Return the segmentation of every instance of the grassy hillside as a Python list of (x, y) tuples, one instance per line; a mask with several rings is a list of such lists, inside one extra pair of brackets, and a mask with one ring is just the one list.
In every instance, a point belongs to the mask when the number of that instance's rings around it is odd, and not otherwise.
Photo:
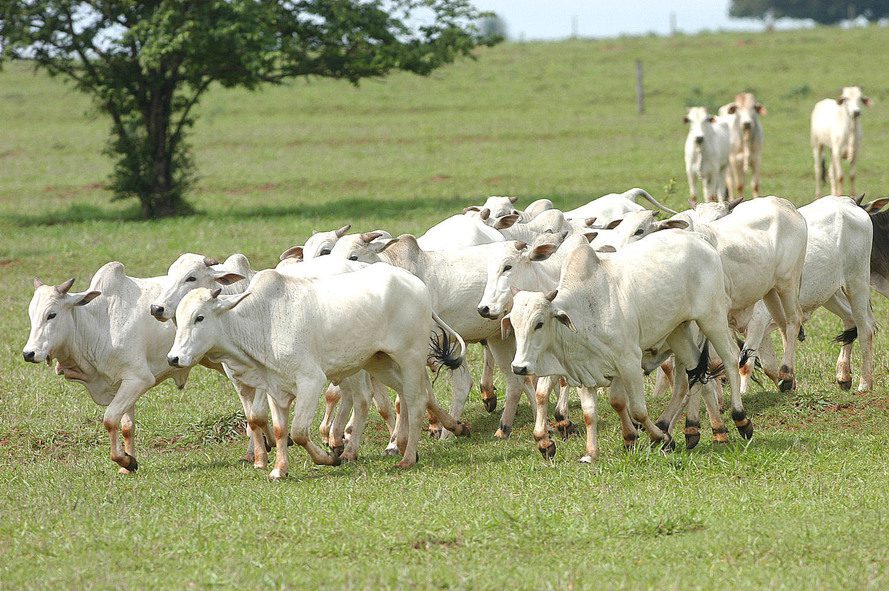
[[(889, 88), (885, 73), (889, 29), (817, 30), (762, 35), (734, 34), (501, 45), (426, 78), (399, 76), (354, 86), (312, 79), (254, 93), (214, 89), (202, 104), (192, 138), (200, 178), (191, 196), (199, 215), (160, 222), (133, 221), (133, 203), (111, 203), (102, 186), (111, 164), (101, 153), (109, 126), (82, 95), (20, 64), (7, 65), (0, 75), (0, 402), (0, 588), (308, 587), (497, 588), (886, 588), (889, 584), (887, 400), (886, 330), (877, 335), (877, 391), (862, 395), (838, 391), (833, 384), (837, 320), (820, 312), (807, 327), (808, 339), (799, 349), (799, 391), (781, 396), (768, 384), (746, 398), (758, 434), (748, 446), (733, 432), (731, 446), (717, 450), (705, 439), (696, 451), (622, 453), (617, 419), (600, 397), (602, 459), (593, 467), (578, 465), (583, 440), (560, 443), (555, 463), (545, 464), (534, 449), (528, 406), (522, 403), (511, 441), (493, 441), (498, 414), (484, 413), (474, 388), (466, 415), (475, 430), (470, 440), (422, 444), (420, 468), (401, 474), (379, 452), (386, 438), (379, 418), (372, 419), (359, 463), (334, 469), (310, 466), (301, 450), (291, 453), (291, 479), (275, 485), (239, 461), (245, 442), (236, 434), (238, 402), (227, 382), (198, 368), (184, 392), (167, 382), (142, 398), (137, 419), (140, 471), (132, 477), (117, 476), (96, 407), (83, 389), (21, 359), (33, 275), (54, 284), (74, 275), (81, 290), (98, 266), (119, 259), (134, 276), (160, 275), (179, 253), (191, 251), (218, 257), (243, 251), (257, 268), (272, 266), (280, 252), (318, 230), (342, 226), (416, 233), (489, 194), (516, 194), (525, 202), (546, 196), (565, 208), (638, 185), (677, 208), (687, 199), (682, 156), (685, 105), (723, 103), (748, 88), (767, 106), (763, 189), (801, 204), (811, 200), (814, 187), (807, 118), (815, 101), (858, 83), (876, 102), (864, 116), (865, 142), (859, 166), (859, 189), (880, 197), (889, 182)], [(634, 60), (645, 64), (646, 114), (634, 113)], [(873, 302), (883, 324), (889, 307), (879, 295)], [(445, 379), (435, 389), (446, 399)], [(652, 400), (655, 415), (666, 401)]]

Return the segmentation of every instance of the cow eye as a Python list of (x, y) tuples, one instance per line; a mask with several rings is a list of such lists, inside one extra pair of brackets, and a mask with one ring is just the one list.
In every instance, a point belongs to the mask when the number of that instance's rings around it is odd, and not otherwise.
[(319, 256), (329, 255), (331, 252), (331, 250), (329, 249), (323, 249), (322, 251), (321, 249)]
[(641, 228), (640, 228), (633, 234), (636, 236), (638, 236), (642, 234), (644, 230)]
[(196, 281), (196, 278), (194, 276), (190, 276), (184, 281), (187, 282), (192, 282)]
[(357, 255), (353, 255), (349, 257), (348, 256), (348, 260), (353, 261), (358, 261), (358, 257)]
[(56, 317), (56, 313), (52, 312), (48, 314), (47, 319), (47, 320), (51, 320), (55, 318)]
[(503, 272), (506, 272), (512, 269), (512, 266), (510, 265), (505, 265), (503, 269)]
[(543, 327), (543, 323), (544, 322), (540, 321), (535, 325), (535, 328), (533, 329), (537, 330), (541, 329)]
[(195, 319), (195, 323), (196, 323), (200, 322), (204, 320), (204, 316), (200, 315), (198, 315)]

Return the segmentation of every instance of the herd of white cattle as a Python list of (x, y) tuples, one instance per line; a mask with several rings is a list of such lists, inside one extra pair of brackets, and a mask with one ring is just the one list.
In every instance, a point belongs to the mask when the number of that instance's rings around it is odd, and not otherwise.
[[(135, 472), (135, 402), (167, 377), (182, 388), (194, 364), (223, 372), (234, 385), (246, 415), (250, 440), (245, 460), (266, 468), (272, 444), (277, 448), (271, 479), (286, 476), (288, 444), (304, 446), (314, 463), (332, 465), (355, 459), (372, 400), (392, 433), (387, 453), (401, 456), (399, 467), (414, 465), (425, 412), (431, 432), (442, 439), (470, 433), (460, 420), (473, 380), (464, 363), (467, 342), (484, 346), (484, 368), (479, 387), (486, 410), (495, 411), (494, 366), (502, 372), (506, 390), (498, 437), (509, 437), (523, 391), (536, 415), (534, 437), (545, 458), (556, 454), (548, 423), (549, 395), (559, 388), (554, 425), (565, 438), (576, 429), (568, 418), (568, 386), (578, 387), (586, 431), (585, 463), (598, 456), (596, 388), (607, 388), (610, 403), (620, 417), (625, 446), (634, 446), (641, 426), (655, 444), (672, 447), (671, 428), (684, 409), (686, 447), (694, 447), (700, 439), (700, 405), (703, 397), (715, 442), (727, 442), (720, 372), (730, 388), (731, 418), (742, 437), (752, 438), (753, 426), (741, 403), (756, 359), (783, 392), (796, 387), (795, 353), (803, 322), (822, 305), (843, 321), (836, 378), (842, 388), (851, 388), (851, 346), (857, 337), (863, 354), (859, 390), (872, 387), (874, 319), (870, 304), (870, 285), (889, 297), (889, 212), (879, 213), (889, 198), (867, 203), (844, 196), (826, 196), (798, 209), (776, 196), (703, 203), (682, 213), (669, 210), (641, 189), (609, 194), (571, 211), (559, 211), (546, 199), (517, 211), (515, 197), (493, 197), (437, 224), (421, 236), (393, 236), (381, 230), (349, 234), (350, 226), (313, 234), (304, 244), (286, 250), (275, 268), (255, 272), (241, 253), (220, 263), (198, 254), (182, 254), (162, 277), (130, 278), (119, 261), (101, 266), (85, 292), (71, 292), (73, 279), (54, 286), (37, 281), (29, 309), (31, 332), (22, 354), (28, 363), (57, 362), (56, 373), (85, 386), (96, 403), (107, 406), (103, 421), (111, 440), (111, 457), (124, 473)], [(643, 376), (657, 371), (656, 393), (672, 388), (672, 398), (657, 422), (648, 417)], [(429, 373), (450, 371), (451, 405), (447, 412), (437, 404)], [(327, 406), (320, 430), (326, 449), (312, 441), (310, 430), (322, 392)], [(782, 336), (784, 358), (779, 360), (768, 334), (777, 328)], [(665, 220), (636, 202), (640, 197), (674, 216)], [(398, 393), (393, 414), (387, 386)]]
[[(733, 199), (743, 194), (746, 181), (749, 175), (753, 197), (760, 196), (760, 172), (763, 150), (764, 132), (760, 117), (766, 115), (767, 109), (756, 100), (751, 92), (737, 94), (734, 101), (719, 108), (718, 115), (710, 115), (705, 107), (690, 107), (684, 120), (690, 126), (685, 145), (685, 163), (691, 199), (697, 201), (697, 180), (701, 181), (705, 198), (712, 200)], [(822, 181), (829, 179), (832, 195), (844, 194), (842, 160), (849, 160), (849, 194), (855, 195), (856, 168), (862, 141), (861, 106), (871, 106), (872, 100), (864, 95), (860, 87), (843, 87), (837, 98), (820, 100), (812, 111), (810, 137), (815, 169), (815, 198), (822, 196)], [(824, 150), (830, 150), (830, 165), (826, 164)]]

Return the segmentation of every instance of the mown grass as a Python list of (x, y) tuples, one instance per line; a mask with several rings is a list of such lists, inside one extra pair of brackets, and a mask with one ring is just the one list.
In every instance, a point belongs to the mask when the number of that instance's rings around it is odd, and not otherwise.
[[(290, 478), (276, 485), (239, 461), (243, 451), (231, 386), (199, 368), (183, 392), (166, 383), (141, 400), (138, 411), (139, 473), (121, 478), (109, 461), (99, 410), (80, 388), (21, 360), (33, 275), (54, 283), (75, 275), (81, 288), (101, 263), (120, 259), (133, 275), (159, 275), (181, 251), (219, 256), (243, 251), (257, 268), (272, 266), (281, 251), (317, 230), (353, 223), (356, 228), (416, 232), (488, 194), (518, 194), (524, 202), (544, 196), (567, 208), (608, 192), (641, 185), (676, 208), (685, 203), (682, 111), (688, 102), (720, 102), (749, 87), (768, 108), (763, 189), (803, 204), (813, 192), (807, 116), (814, 102), (847, 84), (861, 84), (877, 104), (865, 115), (865, 145), (860, 164), (860, 189), (877, 198), (889, 180), (889, 123), (884, 52), (889, 30), (874, 28), (852, 31), (818, 30), (766, 35), (735, 34), (502, 45), (424, 79), (400, 76), (354, 88), (342, 82), (302, 81), (256, 93), (215, 89), (202, 104), (193, 137), (200, 178), (191, 197), (198, 215), (159, 222), (137, 221), (132, 203), (111, 203), (102, 185), (111, 165), (101, 154), (107, 131), (105, 119), (85, 115), (90, 103), (58, 82), (13, 64), (0, 73), (0, 262), (0, 578), (0, 588), (507, 588), (885, 588), (889, 583), (889, 469), (886, 331), (878, 333), (875, 393), (839, 392), (833, 383), (837, 321), (822, 312), (813, 317), (800, 350), (798, 392), (782, 396), (768, 383), (746, 398), (758, 433), (748, 445), (732, 433), (732, 444), (719, 450), (704, 440), (696, 451), (622, 453), (617, 420), (601, 398), (602, 459), (593, 466), (578, 465), (582, 439), (560, 443), (555, 463), (545, 464), (533, 448), (529, 410), (522, 404), (511, 441), (493, 441), (498, 416), (483, 412), (475, 389), (466, 414), (475, 431), (470, 439), (422, 444), (420, 467), (405, 474), (377, 454), (386, 440), (382, 422), (372, 419), (359, 463), (334, 469), (313, 467), (295, 450)], [(635, 115), (632, 72), (636, 58), (644, 60), (648, 111)], [(883, 324), (889, 307), (878, 295), (873, 302)], [(476, 375), (481, 363), (475, 351), (471, 360)], [(654, 413), (666, 402), (651, 400)]]

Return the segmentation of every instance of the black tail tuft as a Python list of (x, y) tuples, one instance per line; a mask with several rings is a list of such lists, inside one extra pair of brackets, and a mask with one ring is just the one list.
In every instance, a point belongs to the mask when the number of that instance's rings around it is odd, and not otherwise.
[(799, 342), (804, 342), (806, 338), (806, 334), (805, 333), (804, 328), (801, 324), (797, 338)]
[(703, 384), (708, 381), (709, 355), (709, 344), (705, 339), (699, 359), (698, 365), (694, 368), (686, 371), (689, 382), (689, 386), (699, 383)]
[(858, 337), (858, 332), (857, 327), (853, 326), (852, 328), (845, 330), (836, 336), (833, 340), (833, 342), (840, 343), (844, 345), (849, 345), (853, 343)]
[(826, 161), (824, 156), (821, 157), (820, 165), (821, 181), (824, 183), (826, 183), (828, 179)]
[(450, 336), (446, 331), (442, 331), (441, 336), (436, 335), (430, 338), (430, 354), (427, 360), (436, 362), (452, 370), (459, 368), (463, 362), (463, 357), (459, 355), (460, 347), (458, 342), (453, 342)]
[(724, 364), (719, 364), (707, 370), (707, 379), (708, 381), (719, 377), (725, 374), (725, 368)]

